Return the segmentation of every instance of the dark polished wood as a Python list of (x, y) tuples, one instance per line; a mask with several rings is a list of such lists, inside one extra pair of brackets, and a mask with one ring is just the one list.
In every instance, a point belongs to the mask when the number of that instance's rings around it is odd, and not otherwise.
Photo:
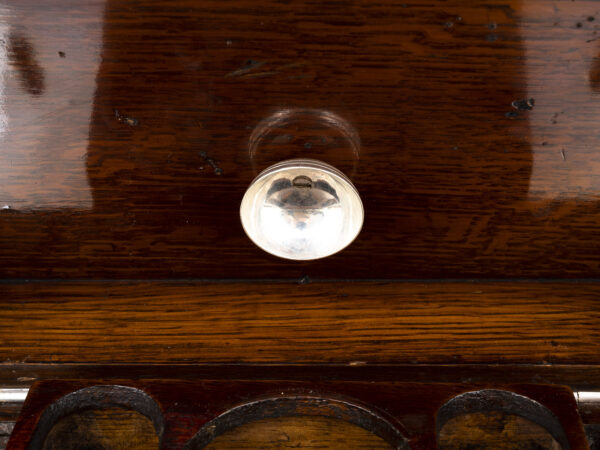
[(359, 365), (369, 363), (561, 363), (600, 364), (600, 316), (597, 310), (600, 285), (588, 283), (377, 283), (252, 284), (138, 283), (62, 283), (1, 284), (6, 300), (0, 310), (0, 351), (4, 363), (289, 363), (339, 363)]
[[(567, 384), (575, 391), (600, 391), (600, 370), (598, 366), (572, 365), (518, 365), (510, 364), (478, 365), (460, 364), (428, 365), (415, 364), (405, 365), (375, 365), (371, 364), (353, 365), (342, 364), (314, 365), (258, 365), (236, 364), (231, 365), (157, 364), (146, 365), (142, 364), (95, 365), (91, 364), (47, 364), (5, 364), (0, 366), (0, 385), (11, 387), (29, 387), (34, 381), (58, 379), (101, 380), (109, 384), (121, 383), (125, 380), (133, 381), (162, 379), (175, 376), (180, 380), (196, 381), (200, 379), (217, 380), (298, 381), (330, 381), (411, 382), (467, 384), (496, 385), (506, 382), (509, 373), (511, 382), (521, 384)], [(587, 429), (599, 427), (600, 421), (600, 407), (596, 401), (578, 401), (578, 411)], [(0, 404), (0, 420), (12, 426), (17, 419), (23, 403)], [(312, 430), (311, 424), (306, 424), (305, 432)]]
[[(249, 365), (245, 364), (225, 365), (209, 365), (171, 364), (134, 365), (52, 364), (5, 364), (0, 367), (0, 386), (25, 387), (38, 380), (57, 379), (102, 380), (109, 384), (121, 383), (125, 380), (153, 380), (176, 376), (180, 380), (196, 381), (200, 379), (215, 380), (261, 380), (274, 382), (289, 381), (329, 381), (412, 382), (416, 380), (428, 383), (440, 383), (492, 385), (506, 382), (508, 373), (512, 383), (527, 384), (535, 383), (550, 384), (566, 384), (576, 391), (600, 391), (600, 369), (596, 366), (570, 365), (513, 365), (509, 364), (491, 365), (448, 364), (442, 365), (374, 365), (370, 364), (354, 365)], [(586, 429), (597, 427), (600, 422), (600, 408), (597, 402), (578, 401), (578, 410)], [(0, 420), (16, 422), (23, 403), (9, 404), (0, 404)], [(315, 430), (311, 424), (299, 419), (293, 422), (304, 433), (311, 433)], [(264, 426), (257, 429), (264, 431)], [(251, 439), (251, 434), (246, 438)]]
[[(29, 448), (31, 442), (37, 448), (60, 420), (81, 410), (88, 410), (94, 402), (98, 409), (114, 408), (113, 402), (125, 404), (129, 401), (121, 398), (127, 390), (144, 397), (140, 404), (134, 398), (128, 408), (142, 413), (152, 421), (160, 438), (162, 449), (191, 449), (201, 448), (218, 436), (245, 423), (260, 419), (295, 416), (332, 417), (360, 426), (383, 438), (395, 448), (405, 448), (407, 442), (413, 450), (435, 449), (439, 412), (461, 395), (470, 391), (485, 396), (488, 389), (500, 389), (503, 394), (512, 397), (516, 394), (527, 397), (526, 403), (534, 402), (534, 409), (543, 411), (551, 417), (552, 426), (549, 422), (542, 425), (558, 440), (564, 442), (563, 448), (588, 449), (583, 428), (572, 392), (564, 386), (495, 384), (497, 385), (348, 382), (294, 382), (274, 381), (270, 382), (197, 380), (193, 382), (158, 380), (139, 382), (125, 381), (118, 386), (107, 385), (103, 380), (89, 381), (50, 381), (38, 382), (33, 386), (7, 448), (9, 450), (23, 450)], [(507, 407), (523, 417), (529, 417), (529, 412), (520, 410), (513, 405), (487, 404), (486, 409), (502, 411)], [(155, 406), (152, 412), (139, 406), (149, 401)], [(459, 416), (469, 412), (469, 408), (453, 411)]]
[[(89, 0), (7, 0), (0, 7), (0, 386), (24, 386), (49, 378), (76, 379), (83, 387), (95, 379), (132, 384), (160, 379), (251, 380), (258, 385), (323, 383), (332, 385), (413, 382), (495, 385), (506, 383), (554, 383), (584, 390), (600, 390), (600, 134), (600, 8), (596, 1), (484, 0), (475, 2), (251, 0)], [(270, 256), (255, 247), (242, 231), (238, 209), (244, 191), (259, 171), (280, 160), (298, 157), (320, 158), (345, 172), (360, 190), (367, 216), (359, 238), (340, 254), (314, 262), (289, 262)], [(579, 405), (584, 424), (600, 425), (600, 406)], [(0, 419), (13, 419), (20, 405), (3, 404)], [(278, 113), (291, 119), (278, 123)]]
[[(13, 0), (3, 3), (0, 54), (3, 87), (0, 102), (0, 275), (5, 278), (343, 278), (599, 277), (600, 272), (598, 120), (600, 116), (598, 54), (599, 13), (596, 1), (493, 1), (441, 3), (382, 1), (327, 2), (248, 1), (59, 1)], [(318, 156), (348, 173), (362, 195), (366, 211), (364, 229), (354, 244), (338, 255), (317, 262), (293, 263), (272, 257), (253, 246), (241, 228), (237, 211), (244, 191), (258, 171), (282, 158)], [(338, 115), (361, 137), (358, 161), (337, 135), (297, 125), (276, 132), (249, 157), (249, 141), (254, 129), (278, 111), (298, 108)]]
[[(558, 384), (567, 385), (575, 391), (600, 391), (600, 369), (599, 365), (521, 364), (315, 364), (213, 364), (157, 363), (107, 364), (32, 363), (22, 364), (0, 364), (0, 384), (9, 387), (30, 387), (33, 382), (52, 379), (83, 380), (87, 381), (101, 379), (113, 383), (128, 379), (134, 381), (160, 379), (176, 376), (178, 380), (194, 381), (200, 379), (223, 380), (240, 380), (337, 381), (412, 382), (416, 380), (427, 383), (498, 384), (505, 382), (509, 372), (511, 382), (522, 384)], [(585, 408), (584, 418), (588, 418), (590, 423), (600, 423), (600, 407), (594, 402), (588, 404), (584, 403), (579, 405)], [(20, 409), (16, 405), (9, 408), (6, 419), (13, 419)]]

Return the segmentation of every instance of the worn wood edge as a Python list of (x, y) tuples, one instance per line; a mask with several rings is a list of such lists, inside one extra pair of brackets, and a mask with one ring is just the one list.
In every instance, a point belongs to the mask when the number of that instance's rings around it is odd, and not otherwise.
[(300, 285), (341, 284), (345, 283), (364, 284), (410, 284), (414, 285), (427, 284), (487, 284), (508, 285), (517, 283), (522, 284), (540, 285), (549, 284), (600, 284), (600, 278), (594, 277), (551, 278), (511, 277), (506, 278), (472, 277), (466, 276), (462, 278), (374, 278), (323, 278), (303, 276), (304, 277), (270, 278), (238, 278), (232, 277), (210, 278), (154, 278), (150, 279), (138, 278), (6, 278), (0, 278), (0, 285), (54, 285), (58, 284), (67, 285), (95, 285), (160, 284), (176, 286), (197, 284), (218, 285), (252, 284), (263, 285)]
[(34, 364), (15, 364), (5, 363), (0, 365), (0, 387), (30, 387), (34, 382), (52, 379), (90, 380), (106, 380), (113, 383), (117, 380), (144, 380), (165, 379), (191, 381), (199, 379), (212, 380), (285, 380), (310, 381), (316, 379), (324, 381), (422, 382), (427, 383), (481, 383), (506, 381), (506, 373), (510, 373), (511, 383), (554, 384), (568, 385), (572, 390), (600, 391), (600, 365), (562, 364), (387, 364), (186, 364), (69, 364), (58, 363)]
[[(0, 388), (13, 387), (30, 388), (34, 382), (55, 379), (68, 379), (81, 381), (100, 380), (107, 384), (116, 384), (123, 382), (171, 379), (184, 381), (211, 380), (251, 380), (348, 381), (385, 381), (439, 383), (470, 383), (481, 384), (506, 381), (506, 373), (511, 373), (511, 382), (522, 384), (536, 383), (565, 385), (574, 391), (600, 391), (600, 366), (576, 365), (376, 365), (353, 366), (328, 364), (315, 366), (297, 365), (191, 365), (187, 364), (163, 365), (101, 365), (79, 364), (27, 364), (13, 365), (1, 364), (0, 369)], [(584, 424), (600, 424), (600, 404), (596, 402), (578, 402), (578, 408)], [(14, 422), (20, 414), (23, 403), (0, 403), (1, 420)]]
[(570, 449), (569, 439), (563, 427), (551, 410), (542, 404), (527, 397), (510, 391), (493, 389), (484, 389), (468, 392), (454, 397), (447, 402), (436, 412), (436, 434), (439, 443), (440, 434), (449, 421), (461, 415), (473, 413), (488, 413), (493, 411), (516, 415), (538, 425), (548, 433), (560, 444), (561, 449)]

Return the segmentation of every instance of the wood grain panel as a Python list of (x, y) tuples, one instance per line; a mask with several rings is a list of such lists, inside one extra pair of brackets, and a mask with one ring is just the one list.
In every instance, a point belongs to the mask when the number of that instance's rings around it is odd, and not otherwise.
[[(0, 118), (0, 276), (7, 278), (284, 278), (347, 278), (598, 277), (600, 273), (598, 120), (600, 116), (598, 58), (600, 13), (596, 1), (557, 1), (399, 2), (391, 0), (345, 2), (218, 0), (58, 1), (10, 0), (0, 10), (2, 92)], [(257, 171), (282, 158), (319, 156), (350, 174), (362, 196), (366, 210), (365, 227), (356, 242), (341, 254), (318, 262), (288, 263), (261, 252), (245, 237), (237, 216), (240, 199)], [(292, 127), (261, 146), (252, 160), (247, 149), (252, 131), (275, 112), (294, 108), (331, 112), (346, 120), (361, 138), (360, 160), (356, 161), (334, 137)]]
[(396, 283), (311, 284), (305, 285), (277, 284), (266, 285), (159, 283), (58, 283), (54, 284), (3, 284), (4, 298), (0, 312), (0, 351), (5, 363), (38, 362), (119, 363), (240, 363), (343, 363), (347, 364), (386, 363), (598, 363), (600, 352), (600, 315), (597, 310), (600, 285), (583, 283), (505, 284), (432, 283), (428, 284)]

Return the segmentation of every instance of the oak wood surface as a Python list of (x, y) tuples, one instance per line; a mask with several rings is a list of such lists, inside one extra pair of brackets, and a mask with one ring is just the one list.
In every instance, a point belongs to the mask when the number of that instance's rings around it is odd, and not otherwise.
[(476, 449), (517, 450), (535, 449), (562, 450), (561, 446), (544, 428), (518, 416), (499, 412), (490, 412), (486, 413), (471, 413), (460, 416), (446, 424), (441, 430), (438, 443), (439, 450), (472, 450)]
[(81, 411), (63, 418), (54, 426), (46, 438), (42, 450), (70, 450), (93, 449), (116, 450), (159, 450), (159, 440), (151, 421), (140, 413), (116, 408), (110, 409)]
[(391, 446), (382, 439), (359, 427), (339, 420), (328, 418), (294, 417), (285, 417), (281, 418), (258, 421), (249, 423), (236, 428), (218, 437), (207, 446), (206, 450), (251, 449), (285, 449), (296, 448), (344, 450), (349, 448), (358, 449), (393, 450)]
[[(600, 276), (598, 117), (600, 11), (596, 1), (484, 0), (476, 2), (364, 1), (343, 2), (220, 0), (55, 1), (9, 0), (1, 8), (2, 109), (0, 113), (0, 276), (6, 278), (303, 278), (433, 278), (512, 277), (575, 278)], [(283, 158), (319, 156), (349, 174), (362, 195), (366, 211), (365, 227), (356, 242), (343, 253), (321, 261), (294, 264), (266, 255), (249, 241), (239, 224), (238, 209), (243, 192), (258, 171)], [(336, 114), (360, 136), (360, 155), (357, 161), (335, 133), (309, 129), (301, 123), (276, 131), (249, 157), (249, 140), (255, 128), (278, 112), (296, 109)]]
[[(26, 385), (49, 376), (70, 377), (195, 377), (203, 373), (218, 377), (329, 378), (352, 376), (362, 380), (386, 379), (460, 381), (512, 378), (530, 382), (564, 382), (574, 386), (600, 389), (600, 319), (597, 305), (600, 295), (600, 157), (598, 151), (600, 9), (595, 1), (485, 0), (476, 2), (314, 1), (187, 0), (77, 1), (8, 0), (0, 8), (0, 278), (16, 280), (0, 284), (0, 379), (4, 385)], [(290, 157), (317, 157), (345, 171), (357, 186), (366, 208), (366, 223), (357, 241), (342, 253), (322, 261), (293, 263), (272, 257), (257, 249), (244, 234), (238, 219), (239, 201), (253, 177), (268, 165)], [(253, 148), (252, 134), (284, 111), (301, 111), (298, 121), (275, 127)], [(443, 279), (498, 279), (480, 282), (350, 283), (358, 279)], [(329, 113), (357, 136), (350, 146), (346, 138), (318, 120)], [(345, 280), (346, 284), (274, 284), (278, 280), (320, 280)], [(237, 280), (239, 284), (207, 284), (195, 280)], [(588, 408), (590, 423), (598, 423), (596, 409)], [(215, 363), (228, 363), (231, 370), (210, 369)], [(551, 282), (557, 279), (582, 279), (580, 283)], [(252, 368), (246, 364), (280, 364)]]
[(358, 365), (368, 363), (577, 363), (598, 364), (600, 352), (600, 316), (597, 309), (600, 285), (591, 283), (350, 283), (278, 284), (114, 283), (65, 283), (1, 284), (4, 294), (0, 311), (0, 351), (5, 363), (185, 363), (341, 363)]

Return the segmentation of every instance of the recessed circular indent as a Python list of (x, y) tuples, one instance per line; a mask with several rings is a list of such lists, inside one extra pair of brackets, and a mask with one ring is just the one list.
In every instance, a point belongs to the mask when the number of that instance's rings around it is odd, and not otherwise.
[(316, 449), (349, 449), (394, 450), (398, 448), (393, 446), (382, 438), (359, 426), (342, 420), (330, 417), (291, 416), (289, 417), (268, 418), (250, 422), (229, 430), (217, 437), (206, 446), (203, 450), (258, 449), (263, 450), (293, 448)]
[[(356, 444), (360, 440), (365, 444), (365, 448), (391, 448), (401, 450), (410, 448), (408, 441), (401, 430), (401, 424), (397, 422), (392, 423), (377, 413), (357, 404), (348, 401), (322, 397), (291, 396), (285, 397), (265, 398), (236, 406), (204, 424), (201, 428), (183, 448), (187, 450), (193, 450), (209, 448), (289, 448), (298, 446), (320, 448), (360, 448)], [(273, 440), (269, 436), (274, 426), (279, 436), (286, 432), (285, 441), (281, 442), (277, 437)], [(349, 444), (348, 440), (353, 437), (358, 440)], [(362, 432), (354, 427), (362, 427)]]
[(498, 449), (531, 448), (540, 448), (556, 450), (567, 450), (571, 448), (566, 434), (557, 418), (549, 409), (532, 399), (512, 392), (493, 389), (484, 389), (458, 395), (447, 402), (437, 412), (436, 427), (438, 438), (438, 449), (453, 449), (491, 448)]
[(240, 210), (242, 224), (247, 234), (254, 243), (267, 252), (283, 258), (295, 260), (309, 260), (321, 258), (334, 254), (349, 245), (356, 237), (361, 229), (364, 217), (363, 206), (358, 192), (349, 179), (341, 172), (332, 166), (320, 161), (308, 159), (293, 159), (273, 165), (265, 170), (253, 181), (243, 197)]
[(51, 449), (100, 448), (104, 449), (141, 448), (146, 449), (159, 448), (164, 428), (164, 420), (160, 407), (148, 394), (136, 388), (117, 385), (97, 385), (80, 389), (63, 396), (47, 407), (41, 415), (35, 429), (27, 446), (27, 450)]

